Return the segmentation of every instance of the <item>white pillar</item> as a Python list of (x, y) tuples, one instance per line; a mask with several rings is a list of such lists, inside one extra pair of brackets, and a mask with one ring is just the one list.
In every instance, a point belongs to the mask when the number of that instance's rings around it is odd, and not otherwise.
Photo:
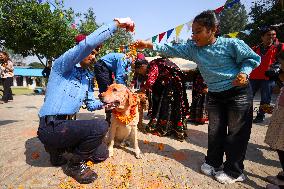
[(32, 84), (29, 84), (28, 87), (30, 89), (35, 89), (36, 88), (36, 84), (35, 77), (30, 78), (32, 79)]
[(13, 78), (13, 86), (17, 86), (17, 81), (15, 75)]
[(26, 76), (23, 76), (23, 87), (27, 87), (27, 83)]

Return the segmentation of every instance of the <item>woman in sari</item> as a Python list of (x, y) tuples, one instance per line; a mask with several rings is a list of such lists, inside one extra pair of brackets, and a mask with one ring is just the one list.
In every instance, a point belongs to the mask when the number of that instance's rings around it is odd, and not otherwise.
[(137, 61), (135, 64), (135, 72), (147, 78), (141, 87), (141, 91), (145, 91), (148, 90), (152, 93), (151, 98), (151, 107), (148, 107), (151, 109), (150, 120), (146, 128), (147, 131), (160, 136), (165, 136), (173, 134), (179, 141), (183, 141), (186, 136), (185, 132), (187, 128), (186, 123), (186, 116), (188, 115), (189, 107), (184, 80), (184, 75), (177, 65), (167, 59), (163, 58), (159, 58), (154, 60), (149, 63), (149, 65), (147, 61)]

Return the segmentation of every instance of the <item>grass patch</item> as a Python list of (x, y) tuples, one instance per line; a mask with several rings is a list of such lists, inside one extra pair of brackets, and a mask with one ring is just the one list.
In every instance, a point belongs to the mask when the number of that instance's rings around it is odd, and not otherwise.
[(34, 93), (32, 89), (29, 89), (25, 87), (12, 87), (12, 90), (13, 94), (18, 95), (33, 94)]
[[(11, 87), (12, 91), (13, 94), (16, 95), (23, 95), (28, 94), (32, 94), (35, 92), (31, 89), (26, 88), (28, 87)], [(3, 89), (3, 86), (0, 86), (0, 89)]]

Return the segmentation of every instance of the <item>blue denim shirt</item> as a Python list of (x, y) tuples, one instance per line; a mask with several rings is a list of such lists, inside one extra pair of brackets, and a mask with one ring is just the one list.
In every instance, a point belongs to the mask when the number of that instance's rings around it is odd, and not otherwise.
[(235, 79), (237, 75), (241, 72), (249, 75), (253, 69), (257, 67), (260, 63), (260, 56), (255, 53), (250, 47), (241, 40), (237, 39), (219, 37), (214, 44), (209, 45), (202, 47), (198, 47), (193, 41), (189, 41), (186, 43), (177, 45), (165, 44), (154, 44), (154, 50), (169, 55), (193, 61), (198, 64), (198, 67), (205, 81), (208, 86), (208, 90), (212, 92), (219, 92), (227, 90), (233, 87), (232, 83)]
[(112, 36), (117, 29), (117, 27), (114, 22), (112, 22), (99, 28), (94, 32), (88, 36), (82, 41), (77, 45), (70, 49), (62, 55), (57, 59), (55, 61), (52, 68), (47, 86), (47, 90), (44, 103), (39, 112), (40, 117), (48, 115), (70, 115), (74, 114), (79, 111), (83, 103), (85, 103), (89, 111), (91, 111), (102, 108), (102, 103), (94, 98), (93, 84), (92, 84), (94, 76), (87, 70), (80, 67), (74, 66), (79, 63), (91, 53), (94, 48), (95, 48), (104, 41)]
[(110, 53), (106, 55), (100, 58), (102, 59), (100, 60), (104, 61), (104, 62), (108, 68), (110, 70), (114, 73), (115, 77), (116, 83), (121, 84), (126, 84), (125, 79), (126, 81), (126, 76), (128, 72), (131, 68), (130, 69), (131, 63), (131, 59), (125, 57), (125, 54), (121, 53)]

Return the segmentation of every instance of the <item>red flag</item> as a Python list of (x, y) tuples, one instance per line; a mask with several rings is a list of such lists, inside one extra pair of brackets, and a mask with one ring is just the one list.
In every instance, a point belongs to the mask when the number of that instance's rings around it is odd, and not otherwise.
[(216, 9), (215, 10), (216, 15), (217, 14), (221, 13), (224, 9), (224, 6), (222, 6), (220, 7)]
[(167, 32), (162, 32), (164, 33), (160, 33), (159, 36), (159, 43), (160, 43), (166, 33)]

